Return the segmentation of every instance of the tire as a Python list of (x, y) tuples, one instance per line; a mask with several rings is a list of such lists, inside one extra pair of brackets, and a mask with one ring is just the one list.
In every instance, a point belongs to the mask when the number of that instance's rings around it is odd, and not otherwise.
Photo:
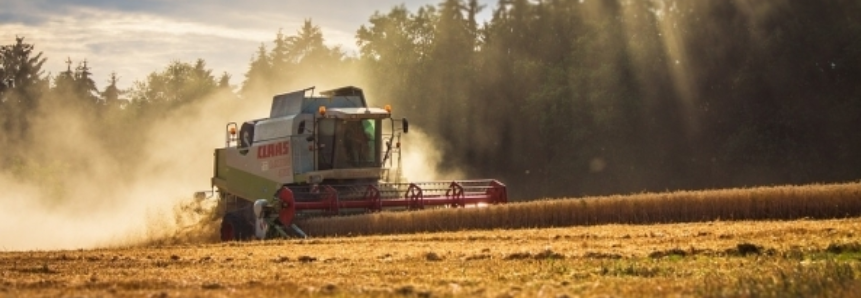
[(236, 213), (231, 212), (226, 214), (223, 218), (220, 231), (221, 239), (223, 241), (245, 241), (253, 239), (255, 237), (254, 232), (253, 225), (245, 220), (243, 217)]

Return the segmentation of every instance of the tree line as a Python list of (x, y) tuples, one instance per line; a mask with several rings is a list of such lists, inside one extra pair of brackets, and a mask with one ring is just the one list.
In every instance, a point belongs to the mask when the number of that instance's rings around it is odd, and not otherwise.
[[(338, 46), (327, 46), (320, 28), (308, 20), (292, 35), (279, 31), (271, 42), (259, 45), (237, 90), (231, 87), (229, 73), (217, 78), (201, 59), (192, 63), (176, 61), (121, 90), (116, 87), (118, 75), (112, 73), (106, 88), (98, 89), (86, 61), (72, 62), (56, 76), (46, 75), (42, 67), (46, 59), (21, 37), (0, 49), (0, 121), (5, 132), (0, 141), (7, 148), (30, 142), (29, 125), (34, 114), (52, 112), (47, 107), (63, 106), (113, 126), (140, 127), (167, 111), (211, 98), (214, 94), (253, 104), (264, 104), (276, 93), (312, 86), (359, 85), (378, 103), (389, 103), (432, 137), (443, 153), (443, 168), (458, 168), (471, 177), (497, 178), (509, 184), (515, 197), (529, 198), (762, 185), (857, 180), (861, 173), (861, 87), (861, 3), (850, 1), (809, 2), (765, 1), (744, 4), (731, 1), (501, 0), (490, 9), (473, 0), (446, 0), (411, 11), (402, 5), (374, 14), (356, 32), (357, 55), (349, 55)], [(0, 165), (27, 159), (9, 148)], [(134, 136), (119, 134), (104, 137), (122, 144), (134, 143)], [(491, 12), (491, 19), (478, 21), (484, 10)]]
[(447, 0), (412, 12), (401, 6), (375, 15), (357, 33), (362, 61), (378, 97), (396, 100), (414, 121), (430, 131), (444, 150), (445, 166), (465, 168), (471, 177), (497, 177), (511, 184), (518, 197), (564, 196), (855, 180), (861, 178), (861, 83), (861, 3), (854, 1), (804, 3), (785, 1), (628, 1), (500, 0), (492, 10), (492, 18), (482, 25), (475, 22), (480, 6), (474, 1)]

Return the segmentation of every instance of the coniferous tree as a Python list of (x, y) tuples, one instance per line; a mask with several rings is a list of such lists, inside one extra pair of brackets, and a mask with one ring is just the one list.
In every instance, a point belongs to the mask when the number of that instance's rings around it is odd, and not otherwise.
[(99, 93), (94, 81), (91, 76), (90, 68), (86, 60), (80, 62), (75, 72), (75, 95), (81, 103), (81, 105), (90, 108), (99, 103), (100, 100), (98, 95)]
[(231, 76), (228, 72), (223, 72), (218, 81), (218, 88), (223, 89), (229, 90), (231, 89), (230, 80)]
[(116, 72), (112, 72), (108, 80), (108, 85), (102, 93), (101, 102), (104, 105), (110, 108), (115, 108), (124, 109), (128, 101), (120, 98), (120, 97), (123, 92), (118, 88), (117, 84), (120, 78), (118, 76)]
[(240, 93), (242, 98), (249, 99), (257, 98), (271, 94), (273, 78), (273, 73), (272, 62), (264, 44), (261, 44), (253, 57), (248, 70), (245, 74), (245, 78)]
[[(36, 46), (24, 42), (24, 37), (16, 37), (14, 44), (0, 46), (0, 78), (3, 82), (0, 92), (0, 128), (3, 132), (0, 138), (0, 144), (13, 144), (18, 147), (27, 142), (30, 125), (30, 117), (38, 108), (42, 96), (48, 88), (48, 79), (44, 76), (42, 67), (46, 61), (42, 56), (42, 52), (34, 52)], [(11, 147), (10, 152), (15, 149)]]

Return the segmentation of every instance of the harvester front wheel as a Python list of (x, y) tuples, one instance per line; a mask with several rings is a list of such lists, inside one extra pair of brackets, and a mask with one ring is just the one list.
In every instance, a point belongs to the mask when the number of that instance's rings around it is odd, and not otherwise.
[(221, 239), (223, 241), (242, 241), (252, 239), (254, 236), (254, 230), (252, 225), (244, 220), (242, 217), (235, 213), (227, 213), (223, 218), (220, 231)]

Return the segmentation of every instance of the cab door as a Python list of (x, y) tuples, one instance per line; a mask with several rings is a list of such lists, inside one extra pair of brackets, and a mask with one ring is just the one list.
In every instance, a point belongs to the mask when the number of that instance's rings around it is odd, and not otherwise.
[(335, 141), (336, 119), (321, 119), (318, 121), (317, 132), (317, 170), (329, 170), (334, 168), (335, 152)]

